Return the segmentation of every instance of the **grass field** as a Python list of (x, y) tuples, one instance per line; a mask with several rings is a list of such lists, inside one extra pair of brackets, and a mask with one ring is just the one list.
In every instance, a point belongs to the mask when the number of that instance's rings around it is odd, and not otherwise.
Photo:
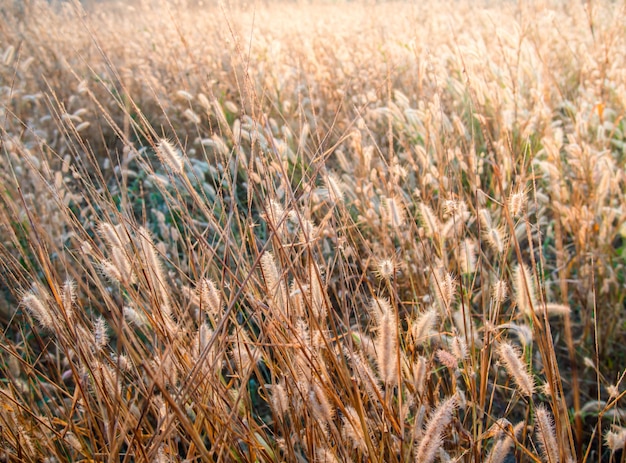
[(434, 1), (416, 2), (218, 3), (186, 0), (88, 3), (4, 0), (0, 8), (0, 461), (15, 462), (526, 462), (626, 462), (626, 422), (626, 169), (626, 4), (622, 1)]

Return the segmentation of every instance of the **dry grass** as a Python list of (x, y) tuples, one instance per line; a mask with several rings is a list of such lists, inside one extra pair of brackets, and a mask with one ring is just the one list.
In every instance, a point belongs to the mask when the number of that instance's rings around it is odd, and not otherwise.
[(0, 138), (2, 158), (0, 202), (1, 299), (0, 304), (0, 461), (239, 461), (506, 462), (624, 461), (624, 294), (625, 176), (626, 36), (621, 3), (503, 2), (479, 5), (475, 2), (225, 5), (152, 1), (94, 4), (90, 8), (34, 0), (5, 4), (0, 10)]

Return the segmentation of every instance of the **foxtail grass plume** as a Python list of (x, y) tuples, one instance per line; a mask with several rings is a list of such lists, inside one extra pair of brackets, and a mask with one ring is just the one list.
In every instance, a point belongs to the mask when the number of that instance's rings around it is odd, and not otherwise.
[(189, 121), (198, 126), (201, 122), (201, 117), (190, 108), (188, 108), (183, 112), (183, 116)]
[(179, 152), (172, 143), (165, 139), (161, 139), (156, 146), (156, 152), (160, 160), (166, 165), (175, 173), (179, 174), (183, 173), (184, 167), (184, 162), (183, 158)]
[(495, 225), (492, 219), (490, 212), (486, 209), (481, 209), (478, 214), (482, 229), (482, 234), (486, 242), (493, 250), (499, 254), (503, 253), (506, 245), (506, 234), (503, 228)]
[(445, 216), (451, 217), (456, 216), (460, 218), (465, 214), (467, 210), (467, 206), (464, 201), (456, 199), (449, 199), (444, 202), (443, 208)]
[(523, 361), (517, 349), (507, 342), (503, 342), (498, 347), (498, 353), (501, 360), (505, 367), (507, 372), (517, 385), (520, 392), (527, 397), (531, 397), (534, 392), (534, 382), (530, 374), (526, 365)]
[(129, 306), (123, 306), (123, 312), (124, 318), (126, 322), (139, 328), (145, 327), (148, 323), (146, 316), (142, 313), (138, 311), (133, 307)]
[(310, 220), (300, 216), (300, 220), (298, 221), (298, 225), (300, 225), (300, 230), (298, 234), (301, 243), (306, 244), (310, 244), (316, 240), (319, 236), (318, 230), (314, 222)]
[(109, 270), (116, 276), (117, 281), (123, 284), (126, 283), (136, 283), (136, 277), (133, 268), (126, 252), (122, 247), (113, 247), (111, 250), (111, 258), (109, 262), (115, 268)]
[(268, 293), (275, 307), (281, 310), (285, 310), (287, 301), (287, 291), (285, 284), (280, 275), (274, 256), (271, 252), (265, 252), (261, 258), (260, 263)]
[(471, 340), (476, 345), (480, 345), (482, 341), (481, 340), (471, 315), (470, 310), (462, 306), (452, 313), (452, 319), (457, 330), (463, 340)]
[(497, 325), (497, 329), (506, 329), (511, 330), (515, 333), (518, 338), (520, 342), (524, 347), (532, 344), (533, 340), (533, 332), (530, 326), (526, 324), (518, 324), (511, 322)]
[(283, 207), (279, 202), (271, 198), (267, 203), (266, 208), (265, 220), (275, 229), (283, 225), (287, 216)]
[[(569, 305), (554, 303), (546, 303), (545, 306), (545, 310), (548, 315), (552, 315), (561, 316), (569, 315), (571, 313), (571, 309)], [(541, 310), (542, 308), (541, 306), (537, 307)]]
[[(496, 437), (498, 438), (492, 447), (486, 459), (486, 463), (504, 463), (512, 448), (515, 442), (514, 438), (516, 439), (520, 437), (521, 432), (525, 425), (525, 422), (520, 422), (513, 428), (509, 422), (506, 429), (502, 427)], [(504, 436), (500, 438), (504, 434)]]
[(526, 192), (522, 187), (510, 195), (508, 202), (508, 208), (511, 216), (515, 217), (519, 217), (524, 211), (526, 206), (527, 198)]
[(238, 374), (242, 376), (247, 375), (250, 368), (256, 364), (260, 356), (260, 353), (258, 349), (253, 343), (246, 331), (242, 329), (238, 329), (236, 333), (233, 334), (233, 339), (234, 341), (231, 353), (231, 357), (234, 361), (236, 365)]
[(63, 309), (68, 320), (70, 321), (74, 319), (74, 305), (76, 302), (77, 297), (76, 292), (76, 285), (75, 281), (71, 279), (67, 279), (64, 284), (61, 293), (61, 298)]
[(389, 313), (393, 313), (393, 309), (388, 299), (381, 297), (374, 297), (368, 307), (370, 315), (374, 318), (377, 326), (378, 326), (383, 317)]
[(432, 238), (438, 238), (442, 230), (442, 226), (439, 220), (431, 208), (427, 205), (423, 203), (420, 203), (419, 210), (421, 218), (421, 222), (424, 230), (427, 237)]
[(156, 246), (152, 238), (152, 234), (148, 229), (141, 227), (138, 233), (140, 240), (142, 255), (146, 269), (146, 274), (150, 285), (156, 295), (160, 296), (160, 307), (163, 312), (169, 314), (171, 311), (169, 290), (161, 260), (158, 256)]
[(458, 405), (459, 401), (457, 395), (453, 395), (439, 405), (431, 417), (419, 443), (416, 449), (415, 458), (415, 462), (426, 463), (431, 463), (434, 461), (438, 451), (443, 443), (443, 438), (446, 428), (452, 420), (454, 412)]
[(481, 437), (483, 439), (494, 437), (497, 438), (501, 437), (504, 433), (513, 428), (509, 420), (505, 418), (500, 418), (494, 422), (489, 428)]
[(53, 315), (51, 310), (47, 303), (43, 301), (40, 297), (33, 293), (28, 293), (22, 297), (22, 304), (26, 307), (29, 312), (40, 324), (44, 328), (52, 330), (54, 328)]
[(626, 443), (626, 427), (621, 427), (615, 426), (612, 430), (607, 431), (605, 435), (605, 442), (608, 448), (613, 452), (620, 450), (624, 450)]
[(477, 246), (474, 240), (468, 238), (463, 240), (458, 250), (458, 260), (461, 271), (464, 274), (468, 274), (476, 272), (476, 262)]
[(453, 275), (450, 273), (439, 270), (432, 273), (432, 283), (437, 301), (439, 302), (440, 309), (444, 314), (450, 310), (456, 291), (456, 281)]
[(203, 278), (197, 286), (197, 291), (201, 307), (208, 311), (214, 322), (218, 320), (222, 314), (223, 306), (220, 294), (214, 282), (208, 278)]
[(491, 290), (491, 296), (494, 302), (498, 304), (503, 303), (507, 299), (508, 295), (508, 289), (505, 281), (501, 280), (498, 280), (493, 283)]
[(211, 349), (211, 352), (205, 352), (209, 345), (214, 335), (213, 329), (206, 323), (201, 323), (192, 342), (192, 354), (197, 361), (201, 356), (206, 355), (206, 357), (202, 360), (212, 366), (218, 358), (214, 353), (215, 349)]
[(109, 339), (106, 322), (103, 317), (97, 317), (93, 325), (93, 332), (94, 344), (97, 349), (101, 349), (105, 347), (108, 343)]
[(484, 235), (488, 244), (490, 245), (493, 250), (500, 254), (504, 252), (505, 247), (506, 243), (506, 234), (501, 226), (496, 228), (485, 229)]
[(335, 411), (324, 389), (324, 387), (319, 384), (319, 381), (315, 380), (312, 383), (309, 393), (309, 400), (308, 402), (313, 414), (316, 418), (322, 427), (326, 427), (334, 419)]
[(386, 385), (392, 385), (397, 383), (398, 369), (397, 371), (398, 361), (398, 325), (394, 310), (390, 308), (382, 314), (378, 324), (378, 331), (376, 341), (376, 347), (377, 363), (381, 378)]
[(384, 212), (383, 216), (392, 229), (398, 229), (403, 226), (404, 226), (406, 218), (406, 213), (404, 207), (399, 198), (394, 196), (395, 197), (387, 197), (383, 198)]
[(518, 264), (515, 268), (513, 276), (513, 285), (515, 297), (515, 301), (520, 312), (527, 315), (531, 314), (537, 306), (536, 293), (534, 281), (531, 273), (525, 264)]
[(550, 413), (544, 405), (538, 405), (535, 411), (535, 424), (536, 434), (541, 445), (545, 463), (559, 463), (559, 450), (554, 425), (554, 421)]
[(135, 274), (128, 256), (126, 249), (130, 239), (121, 226), (121, 225), (114, 226), (106, 222), (101, 222), (98, 228), (99, 233), (106, 242), (110, 250), (110, 258), (106, 259), (99, 263), (99, 267), (106, 278), (119, 284), (132, 283), (136, 282)]
[(450, 350), (459, 363), (460, 362), (467, 359), (469, 355), (469, 352), (467, 344), (464, 338), (460, 336), (453, 336), (450, 342)]
[(379, 385), (373, 370), (370, 365), (370, 363), (365, 360), (364, 355), (360, 352), (351, 352), (346, 348), (344, 348), (345, 355), (350, 361), (356, 376), (357, 381), (363, 386), (369, 398), (375, 403), (383, 397), (383, 393)]
[(450, 352), (446, 350), (442, 349), (438, 349), (436, 352), (436, 356), (439, 362), (448, 368), (452, 370), (456, 370), (458, 366), (458, 360), (456, 356)]
[(376, 263), (375, 273), (378, 278), (383, 281), (388, 281), (392, 280), (396, 273), (396, 266), (393, 260), (388, 258), (379, 259)]
[(289, 409), (289, 401), (287, 392), (284, 383), (277, 383), (275, 384), (269, 384), (265, 386), (270, 390), (270, 403), (272, 410), (277, 417), (282, 418), (288, 413)]
[(343, 419), (343, 431), (348, 438), (352, 441), (354, 448), (358, 448), (363, 451), (367, 451), (367, 445), (363, 428), (361, 424), (361, 421), (357, 412), (353, 407), (347, 406), (345, 409)]
[(618, 397), (620, 393), (618, 385), (612, 384), (611, 384), (606, 387), (610, 399)]
[(315, 463), (339, 463), (340, 460), (336, 457), (332, 451), (325, 447), (321, 447), (316, 450)]
[(310, 285), (309, 285), (311, 300), (311, 308), (315, 317), (321, 320), (327, 315), (327, 310), (325, 296), (325, 291), (322, 285), (320, 271), (315, 263), (311, 262), (309, 269)]
[(438, 314), (437, 310), (431, 307), (429, 310), (419, 313), (416, 320), (410, 321), (410, 332), (414, 345), (420, 345), (426, 342), (434, 333), (433, 331), (438, 321)]
[(100, 222), (98, 229), (99, 233), (105, 241), (106, 241), (110, 248), (123, 248), (129, 240), (127, 235), (123, 233), (123, 229), (119, 226), (114, 226), (107, 222)]
[(415, 388), (415, 392), (419, 395), (423, 394), (426, 383), (427, 375), (428, 371), (427, 362), (426, 358), (420, 355), (417, 360), (413, 363), (411, 371), (410, 379), (414, 388)]
[(333, 174), (331, 174), (326, 177), (326, 184), (328, 195), (329, 200), (334, 203), (338, 203), (343, 199), (344, 191), (343, 185), (337, 176)]

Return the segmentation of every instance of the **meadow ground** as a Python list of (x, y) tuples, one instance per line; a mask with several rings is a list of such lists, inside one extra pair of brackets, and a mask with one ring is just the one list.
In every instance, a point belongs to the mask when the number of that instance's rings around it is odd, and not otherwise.
[(443, 462), (623, 462), (626, 440), (625, 193), (626, 25), (624, 1), (417, 2), (213, 3), (188, 0), (86, 3), (4, 0), (0, 12), (0, 461)]

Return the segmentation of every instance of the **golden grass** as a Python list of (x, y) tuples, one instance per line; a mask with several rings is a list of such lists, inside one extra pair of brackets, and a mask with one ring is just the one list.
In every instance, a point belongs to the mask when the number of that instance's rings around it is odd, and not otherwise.
[(488, 462), (624, 461), (624, 294), (625, 176), (626, 38), (623, 4), (606, 2), (427, 2), (204, 5), (193, 1), (77, 4), (33, 0), (6, 4), (0, 11), (0, 153), (0, 255), (2, 275), (0, 309), (0, 461), (257, 461)]

